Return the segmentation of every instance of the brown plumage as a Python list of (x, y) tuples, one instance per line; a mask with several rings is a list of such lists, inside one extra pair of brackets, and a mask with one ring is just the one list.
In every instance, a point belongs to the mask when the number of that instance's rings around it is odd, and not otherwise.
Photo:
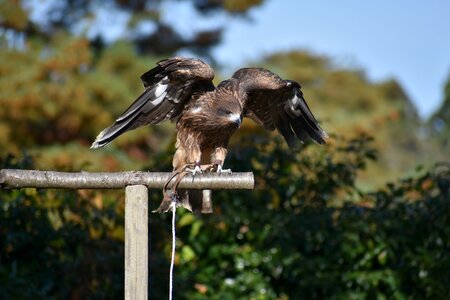
[[(103, 147), (126, 131), (148, 124), (158, 124), (166, 120), (176, 121), (177, 132), (176, 151), (172, 162), (174, 170), (178, 170), (187, 164), (216, 164), (219, 171), (221, 170), (226, 156), (229, 139), (240, 126), (243, 117), (249, 117), (269, 130), (277, 129), (291, 148), (299, 139), (302, 143), (310, 138), (320, 144), (325, 143), (327, 135), (320, 127), (305, 101), (299, 83), (282, 79), (277, 75), (263, 68), (243, 68), (234, 73), (230, 79), (222, 82), (216, 87), (212, 83), (214, 73), (210, 66), (198, 59), (175, 57), (160, 61), (157, 66), (141, 76), (145, 90), (117, 120), (112, 126), (105, 129), (98, 135), (91, 148)], [(189, 190), (182, 193), (182, 206), (194, 211), (212, 212), (210, 191), (193, 191)], [(167, 210), (167, 205), (161, 205), (160, 210)]]

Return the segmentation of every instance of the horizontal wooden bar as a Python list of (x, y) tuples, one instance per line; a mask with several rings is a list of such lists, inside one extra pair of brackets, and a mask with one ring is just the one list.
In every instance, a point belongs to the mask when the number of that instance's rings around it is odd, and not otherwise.
[[(13, 189), (30, 187), (35, 188), (78, 189), (116, 189), (123, 188), (129, 185), (144, 185), (151, 189), (161, 189), (173, 173), (132, 171), (124, 172), (65, 172), (12, 169), (2, 169), (0, 172), (0, 187)], [(184, 177), (181, 181), (178, 187), (181, 189), (254, 189), (254, 177), (252, 172), (234, 173), (230, 174), (226, 173), (220, 173), (208, 172), (201, 174), (196, 174), (195, 177), (190, 174)]]

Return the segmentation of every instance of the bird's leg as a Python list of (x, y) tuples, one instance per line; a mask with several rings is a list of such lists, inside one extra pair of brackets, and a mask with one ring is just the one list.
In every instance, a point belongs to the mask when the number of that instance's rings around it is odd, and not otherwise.
[(201, 150), (199, 145), (191, 145), (186, 151), (185, 161), (188, 162), (184, 167), (184, 171), (191, 173), (194, 177), (197, 173), (203, 173), (200, 162), (201, 162), (202, 151)]
[(219, 147), (215, 148), (212, 154), (213, 167), (212, 169), (216, 171), (216, 172), (220, 174), (223, 173), (227, 173), (231, 174), (232, 173), (231, 169), (223, 169), (223, 163), (227, 154), (227, 149), (224, 147)]
[(176, 202), (178, 207), (179, 205), (179, 199), (180, 199), (176, 190), (177, 189), (170, 189), (168, 190), (164, 190), (163, 193), (163, 199), (159, 206), (156, 210), (152, 211), (155, 213), (162, 213), (170, 211), (172, 208), (172, 202)]
[[(201, 167), (200, 161), (199, 160), (194, 163), (195, 164), (190, 164), (186, 165), (186, 171), (189, 172), (194, 176), (198, 173), (203, 173), (203, 171)], [(192, 166), (194, 166), (194, 168), (189, 168)]]
[[(178, 206), (179, 200), (180, 199), (177, 192), (177, 188), (179, 181), (185, 176), (179, 172), (175, 170), (172, 174), (171, 176), (164, 185), (163, 190), (163, 199), (158, 208), (152, 212), (156, 212), (161, 213), (169, 211), (172, 207), (172, 205), (171, 207), (172, 202), (176, 202)], [(176, 180), (172, 189), (167, 188), (174, 178), (176, 178)]]
[(230, 169), (223, 169), (223, 165), (221, 160), (216, 160), (214, 163), (214, 167), (217, 173), (221, 174), (222, 173), (226, 173), (231, 174), (232, 172), (232, 170)]

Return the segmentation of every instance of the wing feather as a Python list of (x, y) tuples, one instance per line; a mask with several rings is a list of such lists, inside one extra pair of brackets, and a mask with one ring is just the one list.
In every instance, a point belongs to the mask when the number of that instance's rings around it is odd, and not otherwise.
[(274, 123), (277, 130), (284, 138), (290, 147), (293, 147), (295, 144), (295, 136), (290, 126), (290, 125), (289, 121), (281, 111), (277, 109), (278, 110), (273, 110), (273, 115), (272, 113)]
[(157, 105), (163, 100), (165, 95), (162, 95), (161, 91), (162, 89), (166, 90), (170, 82), (166, 76), (155, 84), (147, 88), (123, 114), (116, 119), (116, 123), (122, 121), (128, 118), (132, 115), (137, 113), (141, 110), (148, 110), (152, 107)]
[(246, 95), (242, 104), (244, 108), (245, 116), (250, 117), (258, 123), (263, 125), (267, 129), (272, 130), (276, 128), (284, 138), (290, 147), (293, 147), (298, 139), (302, 142), (311, 139), (321, 144), (325, 143), (328, 136), (318, 123), (308, 106), (302, 94), (300, 85), (296, 82), (282, 79), (277, 75), (265, 69), (259, 68), (245, 68), (237, 71), (232, 78), (239, 80), (245, 91)]
[(214, 77), (214, 73), (210, 66), (198, 59), (191, 59), (175, 57), (158, 62), (157, 66), (143, 74), (141, 78), (145, 88), (144, 92), (134, 101), (124, 113), (117, 118), (115, 123), (101, 132), (92, 145), (91, 148), (103, 147), (123, 133), (138, 127), (150, 124), (158, 124), (166, 120), (173, 120), (178, 118), (187, 102), (191, 99), (193, 94), (199, 95), (204, 92), (214, 89), (212, 82)]

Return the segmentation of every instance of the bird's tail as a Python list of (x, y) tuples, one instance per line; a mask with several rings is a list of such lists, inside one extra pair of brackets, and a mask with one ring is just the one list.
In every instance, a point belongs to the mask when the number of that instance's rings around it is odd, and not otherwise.
[(127, 120), (124, 122), (116, 122), (116, 123), (100, 132), (91, 146), (92, 149), (103, 147), (110, 143), (112, 141), (126, 131), (131, 129), (133, 119), (129, 119), (131, 120)]

